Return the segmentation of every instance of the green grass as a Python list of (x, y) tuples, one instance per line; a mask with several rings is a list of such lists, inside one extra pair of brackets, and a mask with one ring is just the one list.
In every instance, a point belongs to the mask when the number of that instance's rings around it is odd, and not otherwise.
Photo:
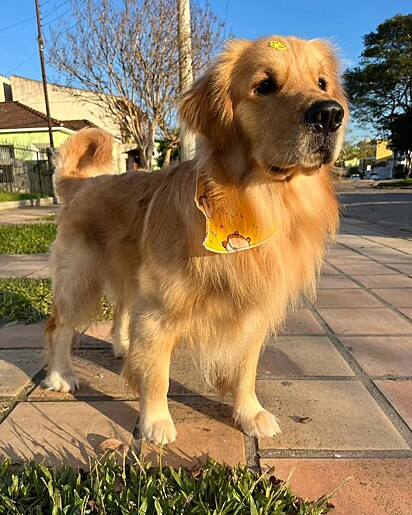
[(51, 279), (6, 278), (0, 279), (0, 318), (9, 322), (18, 320), (28, 323), (34, 323), (50, 315), (52, 306), (51, 301)]
[(43, 253), (48, 251), (56, 235), (57, 227), (55, 223), (47, 223), (12, 225), (0, 225), (0, 254), (24, 254)]
[(1, 192), (0, 193), (0, 202), (18, 201), (23, 200), (39, 199), (40, 195), (37, 194), (23, 193)]
[(378, 183), (376, 187), (379, 188), (389, 188), (404, 187), (411, 188), (412, 186), (412, 178), (407, 178), (409, 179), (392, 180), (388, 181), (382, 181)]
[(280, 481), (273, 476), (258, 475), (242, 466), (231, 468), (225, 465), (219, 465), (210, 460), (195, 471), (177, 470), (168, 467), (152, 468), (149, 463), (132, 466), (118, 463), (112, 455), (102, 462), (98, 462), (91, 466), (90, 472), (80, 471), (64, 466), (60, 471), (43, 465), (31, 463), (25, 466), (15, 467), (8, 458), (0, 463), (0, 514), (15, 515), (32, 515), (131, 514), (209, 514), (266, 515), (294, 514), (320, 515), (329, 512), (328, 496), (322, 496), (317, 502), (309, 502), (293, 495), (287, 482)]
[[(0, 278), (0, 319), (8, 322), (21, 321), (27, 323), (35, 323), (51, 314), (52, 308), (51, 279), (9, 278)], [(111, 320), (113, 317), (113, 308), (108, 300), (104, 298), (101, 305), (101, 311), (97, 318), (99, 320)]]

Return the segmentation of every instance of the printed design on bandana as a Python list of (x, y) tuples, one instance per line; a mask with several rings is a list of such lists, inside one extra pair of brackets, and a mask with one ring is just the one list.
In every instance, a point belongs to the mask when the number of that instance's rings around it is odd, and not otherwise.
[(203, 245), (208, 251), (219, 253), (232, 253), (250, 249), (262, 244), (270, 238), (276, 231), (276, 226), (272, 221), (263, 226), (259, 226), (256, 222), (256, 214), (254, 213), (253, 204), (244, 199), (237, 210), (230, 206), (227, 209), (223, 208), (217, 209), (214, 204), (213, 200), (213, 196), (208, 193), (207, 183), (199, 177), (197, 184), (197, 191), (195, 197), (195, 202), (200, 211), (204, 214), (206, 221), (206, 233)]
[(269, 42), (269, 46), (273, 48), (278, 50), (283, 51), (287, 50), (287, 48), (285, 44), (279, 41), (274, 40)]

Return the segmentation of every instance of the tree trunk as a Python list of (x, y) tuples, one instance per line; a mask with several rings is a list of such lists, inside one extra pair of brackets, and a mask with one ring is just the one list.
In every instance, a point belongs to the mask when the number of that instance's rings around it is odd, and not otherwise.
[(162, 166), (162, 170), (163, 169), (167, 168), (170, 164), (171, 154), (172, 148), (170, 147), (168, 147), (165, 152), (164, 161)]

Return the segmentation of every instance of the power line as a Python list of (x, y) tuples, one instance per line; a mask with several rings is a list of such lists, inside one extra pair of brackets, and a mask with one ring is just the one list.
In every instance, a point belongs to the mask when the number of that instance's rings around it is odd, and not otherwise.
[(0, 32), (7, 30), (11, 28), (16, 27), (34, 19), (35, 19), (35, 16), (31, 16), (31, 17), (11, 25), (1, 28), (0, 27)]
[(20, 63), (11, 70), (5, 75), (9, 76), (11, 74), (26, 63), (32, 59), (32, 58), (38, 54), (38, 53), (37, 49), (32, 55)]
[[(28, 18), (7, 26), (5, 27), (0, 28), (0, 32), (16, 27), (33, 20), (36, 19), (36, 16), (32, 16)], [(43, 18), (47, 17), (48, 16), (59, 9), (61, 7), (66, 4), (70, 0), (66, 0), (60, 4), (56, 7), (49, 10), (44, 13)], [(46, 4), (49, 2), (45, 2)], [(66, 14), (65, 12), (63, 15)]]

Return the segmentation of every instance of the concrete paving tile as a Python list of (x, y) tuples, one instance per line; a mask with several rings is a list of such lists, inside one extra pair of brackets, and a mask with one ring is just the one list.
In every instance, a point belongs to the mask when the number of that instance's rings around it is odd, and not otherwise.
[(42, 352), (38, 350), (32, 350), (28, 353), (25, 349), (2, 349), (0, 352), (0, 397), (9, 397), (18, 395), (21, 390), (30, 383), (35, 374), (39, 372), (44, 367), (44, 360)]
[(388, 264), (388, 267), (390, 267), (406, 275), (412, 276), (412, 258), (411, 258), (409, 263), (399, 264), (391, 264), (393, 263)]
[(353, 264), (336, 264), (335, 266), (345, 273), (349, 275), (356, 275), (389, 274), (393, 274), (393, 270), (381, 264), (375, 263), (373, 261), (369, 261), (369, 263)]
[[(258, 442), (260, 449), (301, 449), (324, 450), (391, 450), (410, 449), (406, 443), (380, 408), (361, 383), (357, 381), (308, 380), (283, 381), (282, 380), (257, 381), (257, 394), (263, 406), (278, 417), (282, 433), (272, 438), (260, 438)], [(310, 417), (308, 423), (300, 423), (302, 417)]]
[(403, 288), (405, 289), (396, 288), (392, 289), (388, 288), (387, 289), (373, 289), (372, 292), (384, 300), (388, 303), (395, 307), (412, 307), (412, 288)]
[(284, 328), (280, 334), (286, 335), (290, 335), (301, 334), (308, 335), (323, 334), (325, 332), (313, 315), (308, 309), (299, 309), (289, 314)]
[(25, 254), (21, 255), (21, 259), (19, 259), (23, 262), (35, 262), (44, 263), (46, 267), (49, 262), (50, 254), (46, 253), (39, 253), (37, 254)]
[(8, 456), (15, 462), (21, 462), (34, 459), (38, 462), (44, 459), (46, 464), (54, 466), (69, 465), (76, 467), (89, 467), (89, 458), (94, 459), (98, 456), (97, 450), (100, 443), (109, 438), (116, 438), (127, 446), (131, 443), (132, 434), (138, 418), (138, 402), (108, 401), (90, 401), (88, 402), (23, 402), (18, 404), (0, 426), (0, 456)]
[[(408, 241), (403, 238), (399, 237), (392, 237), (389, 235), (372, 235), (368, 237), (368, 239), (375, 242), (380, 243), (388, 247), (395, 247), (401, 244)], [(393, 232), (393, 227), (392, 229), (391, 227), (389, 232)]]
[(85, 397), (107, 397), (115, 399), (117, 398), (136, 397), (135, 393), (127, 386), (121, 374), (122, 364), (122, 360), (116, 359), (110, 350), (76, 349), (73, 359), (73, 363), (74, 369), (80, 380), (80, 389), (73, 394), (57, 392), (46, 390), (41, 386), (37, 386), (29, 396), (30, 400), (68, 400), (81, 399)]
[(324, 263), (321, 270), (321, 274), (322, 276), (327, 275), (339, 275), (339, 272), (330, 265), (326, 263)]
[(354, 282), (347, 278), (343, 275), (335, 275), (331, 276), (322, 276), (319, 281), (318, 286), (318, 290), (323, 289), (350, 289), (359, 288), (359, 286)]
[(327, 261), (338, 268), (340, 265), (359, 265), (363, 264), (367, 265), (375, 263), (372, 260), (365, 256), (358, 254), (354, 252), (353, 255), (342, 256), (332, 257), (327, 257)]
[(352, 334), (378, 335), (393, 334), (412, 334), (412, 325), (399, 316), (394, 313), (388, 308), (358, 308), (355, 310), (351, 310), (343, 308), (336, 308), (332, 309), (318, 308), (318, 312), (335, 334), (347, 335)]
[(317, 298), (315, 304), (315, 308), (334, 308), (345, 307), (349, 308), (368, 307), (383, 307), (383, 305), (371, 295), (360, 289), (320, 289), (317, 293)]
[(412, 343), (410, 337), (384, 337), (374, 336), (372, 337), (341, 337), (339, 338), (343, 345), (349, 350), (356, 360), (366, 373), (372, 376), (380, 376), (384, 375), (399, 376), (407, 376), (411, 374), (412, 368)]
[(48, 265), (47, 260), (39, 262), (34, 260), (33, 261), (29, 260), (24, 260), (20, 259), (20, 260), (13, 261), (7, 264), (3, 265), (0, 269), (1, 273), (19, 272), (23, 275), (24, 274), (31, 273), (39, 268), (42, 268)]
[(402, 252), (411, 256), (412, 254), (412, 245), (400, 244), (402, 245), (397, 246), (396, 249)]
[(403, 314), (411, 319), (412, 319), (412, 308), (399, 308), (399, 311)]
[(352, 277), (364, 286), (368, 288), (412, 288), (412, 279), (401, 274), (394, 274), (388, 275), (353, 275)]
[(50, 277), (50, 272), (49, 267), (44, 267), (36, 270), (29, 274), (25, 276), (32, 279), (39, 278), (45, 278)]
[(412, 431), (412, 380), (406, 380), (404, 381), (376, 381), (374, 382), (410, 428)]
[[(220, 402), (209, 400), (186, 399), (184, 404), (169, 400), (169, 408), (177, 430), (177, 438), (175, 442), (162, 449), (162, 464), (176, 467), (181, 466), (192, 467), (200, 461), (205, 461), (208, 456), (219, 462), (224, 462), (232, 466), (237, 464), (246, 462), (243, 433), (235, 428), (231, 419), (231, 408)], [(159, 447), (144, 441), (143, 446), (143, 457), (153, 463), (158, 463)]]
[(374, 260), (375, 259), (381, 263), (391, 265), (389, 266), (398, 265), (410, 265), (412, 261), (412, 256), (408, 254), (402, 253), (398, 253), (400, 254), (392, 255), (394, 254), (389, 254), (374, 256)]
[(371, 249), (359, 250), (363, 254), (381, 263), (387, 264), (388, 263), (400, 264), (405, 263), (410, 263), (412, 258), (409, 254), (392, 249), (385, 247), (387, 248), (381, 249)]
[(1, 267), (9, 264), (9, 263), (21, 260), (24, 255), (18, 254), (0, 254), (0, 270), (1, 268)]
[(44, 348), (44, 337), (43, 333), (44, 329), (44, 321), (34, 324), (19, 324), (12, 326), (4, 327), (0, 328), (0, 349), (9, 348), (40, 348), (40, 349)]
[(111, 332), (113, 324), (111, 321), (98, 321), (100, 322), (95, 322), (86, 329), (81, 333), (79, 341), (80, 347), (101, 347), (112, 348), (112, 340), (113, 340)]
[(0, 269), (0, 278), (10, 278), (21, 277), (25, 277), (30, 273), (34, 271), (32, 270), (25, 271), (17, 270), (9, 270), (8, 267), (5, 267)]
[(176, 396), (191, 396), (200, 394), (206, 396), (216, 396), (216, 392), (208, 386), (202, 374), (197, 367), (192, 357), (191, 350), (184, 345), (181, 345), (174, 350), (172, 357), (170, 369), (170, 380), (169, 395)]
[(335, 488), (343, 480), (348, 477), (354, 478), (334, 494), (331, 500), (335, 507), (331, 513), (335, 515), (410, 515), (411, 511), (410, 479), (412, 475), (412, 458), (388, 459), (347, 459), (260, 459), (260, 464), (263, 469), (275, 467), (273, 475), (285, 481), (292, 468), (297, 467), (291, 478), (291, 487), (294, 494), (312, 500), (316, 500), (324, 494)]
[(260, 358), (258, 366), (258, 378), (264, 378), (270, 375), (275, 376), (294, 377), (317, 376), (354, 376), (353, 372), (327, 337), (323, 336), (285, 336), (271, 340)]

